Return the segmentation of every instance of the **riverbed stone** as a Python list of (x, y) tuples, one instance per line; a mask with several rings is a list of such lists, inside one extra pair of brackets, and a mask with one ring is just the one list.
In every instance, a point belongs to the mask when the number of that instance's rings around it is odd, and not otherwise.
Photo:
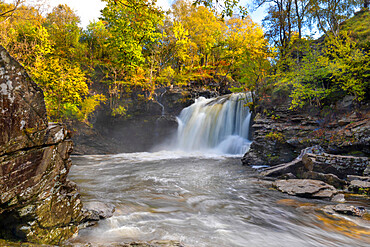
[(308, 172), (304, 172), (302, 175), (302, 178), (307, 179), (319, 180), (331, 185), (332, 185), (337, 188), (343, 189), (347, 184), (347, 183), (345, 180), (339, 179), (336, 175), (332, 174), (326, 174), (317, 172), (309, 171)]
[(331, 201), (336, 202), (344, 203), (346, 201), (345, 199), (345, 195), (343, 194), (337, 194), (333, 196), (331, 200)]
[(100, 202), (87, 202), (85, 203), (84, 204), (84, 209), (87, 211), (85, 219), (87, 221), (96, 221), (98, 220), (112, 217), (115, 210), (115, 206), (113, 204)]
[(358, 180), (352, 180), (350, 183), (350, 187), (349, 185), (348, 190), (353, 192), (361, 194), (365, 194), (370, 195), (370, 182), (366, 181)]
[(366, 213), (366, 209), (362, 207), (357, 207), (352, 205), (344, 204), (338, 204), (332, 207), (335, 212), (348, 215), (354, 216), (361, 217)]
[(280, 191), (288, 194), (302, 197), (315, 198), (330, 198), (337, 193), (337, 190), (332, 186), (324, 182), (316, 180), (308, 179), (290, 179), (288, 180), (278, 180), (273, 183), (273, 187)]
[(81, 201), (75, 185), (67, 180), (67, 175), (71, 166), (70, 155), (73, 149), (73, 144), (64, 125), (55, 123), (48, 123), (42, 90), (33, 82), (24, 69), (4, 48), (0, 46), (0, 128), (1, 132), (0, 139), (0, 238), (15, 239), (37, 243), (58, 244), (77, 233), (79, 223), (83, 218)]

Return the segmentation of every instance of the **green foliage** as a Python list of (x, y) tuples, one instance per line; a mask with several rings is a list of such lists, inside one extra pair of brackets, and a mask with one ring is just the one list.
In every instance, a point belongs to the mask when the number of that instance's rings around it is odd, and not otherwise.
[(350, 38), (347, 32), (342, 32), (337, 37), (329, 36), (324, 50), (323, 66), (327, 66), (332, 75), (331, 79), (344, 91), (349, 94), (355, 96), (355, 100), (360, 101), (364, 100), (366, 92), (369, 90), (370, 82), (370, 53), (358, 48), (356, 43)]
[(266, 139), (274, 141), (281, 142), (281, 143), (284, 142), (285, 138), (283, 134), (279, 132), (270, 132), (266, 134), (265, 137)]
[(367, 10), (362, 10), (362, 11), (355, 13), (355, 15), (351, 18), (347, 20), (341, 25), (341, 30), (349, 32), (350, 36), (354, 38), (358, 46), (367, 50), (368, 51), (370, 51), (370, 30), (369, 26), (370, 20), (370, 12)]
[(45, 102), (48, 112), (49, 118), (53, 120), (66, 119), (75, 119), (81, 121), (87, 121), (88, 116), (94, 111), (96, 106), (105, 101), (105, 97), (101, 95), (97, 95), (89, 96), (88, 87), (86, 83), (87, 78), (78, 66), (72, 65), (65, 60), (57, 57), (51, 57), (43, 58), (41, 57), (36, 60), (33, 67), (29, 68), (30, 75), (43, 90), (45, 98)]
[[(342, 91), (346, 94), (355, 96), (355, 100), (359, 102), (364, 100), (366, 92), (369, 90), (369, 78), (370, 72), (369, 53), (358, 47), (356, 43), (350, 37), (347, 32), (341, 32), (338, 36), (330, 35), (325, 39), (321, 49), (310, 41), (308, 40), (300, 44), (300, 53), (304, 55), (297, 61), (290, 57), (285, 58), (282, 66), (273, 77), (276, 81), (275, 86), (280, 87), (288, 85), (290, 87), (291, 109), (303, 107), (308, 104), (321, 107), (325, 99), (330, 104), (330, 95), (335, 95)], [(294, 48), (290, 54), (295, 54)]]
[(81, 65), (75, 61), (79, 58), (77, 49), (82, 48), (79, 42), (80, 30), (77, 25), (79, 19), (67, 5), (60, 5), (52, 10), (46, 18), (42, 18), (37, 9), (20, 6), (21, 12), (15, 12), (12, 21), (0, 22), (1, 29), (0, 41), (18, 61), (22, 63), (30, 75), (39, 86), (43, 89), (47, 111), (50, 120), (56, 121), (61, 120), (69, 120), (73, 119), (87, 122), (89, 116), (101, 102), (105, 101), (104, 95), (90, 95), (87, 84), (88, 80), (86, 73), (81, 69)]
[(135, 68), (143, 64), (145, 60), (143, 53), (143, 50), (148, 44), (157, 42), (161, 35), (156, 28), (162, 21), (163, 17), (163, 13), (155, 6), (155, 2), (144, 0), (116, 1), (111, 0), (105, 0), (107, 3), (106, 7), (102, 10), (103, 21), (107, 22), (107, 28), (111, 35), (108, 40), (108, 47), (114, 55), (112, 58), (112, 63), (120, 68), (125, 70), (125, 72), (131, 72), (135, 70)]

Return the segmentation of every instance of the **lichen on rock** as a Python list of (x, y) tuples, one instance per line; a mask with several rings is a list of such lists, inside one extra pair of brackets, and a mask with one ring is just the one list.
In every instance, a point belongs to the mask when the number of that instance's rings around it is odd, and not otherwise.
[(33, 82), (24, 69), (4, 48), (0, 46), (0, 110), (1, 114), (0, 123), (1, 134), (0, 139), (0, 238), (15, 239), (37, 243), (58, 244), (71, 237), (77, 232), (79, 222), (84, 218), (80, 197), (75, 186), (66, 179), (71, 165), (70, 155), (73, 148), (73, 144), (64, 125), (48, 123), (42, 90)]

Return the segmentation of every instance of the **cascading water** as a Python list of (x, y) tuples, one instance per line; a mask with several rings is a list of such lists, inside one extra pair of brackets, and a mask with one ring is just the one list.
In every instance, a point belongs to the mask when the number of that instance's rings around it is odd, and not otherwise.
[(249, 127), (251, 114), (248, 107), (244, 105), (250, 101), (250, 94), (240, 93), (236, 94), (232, 94), (210, 99), (202, 97), (196, 99), (195, 103), (183, 110), (178, 118), (177, 148), (186, 151), (208, 151), (226, 154), (244, 154), (247, 150), (251, 142), (248, 139)]

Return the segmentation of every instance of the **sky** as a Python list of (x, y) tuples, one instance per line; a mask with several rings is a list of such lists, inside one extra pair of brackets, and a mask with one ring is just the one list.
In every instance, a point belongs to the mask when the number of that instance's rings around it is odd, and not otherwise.
[[(97, 20), (100, 15), (100, 10), (104, 8), (105, 3), (100, 0), (47, 0), (51, 7), (51, 8), (56, 6), (59, 4), (66, 4), (70, 7), (77, 12), (77, 14), (81, 19), (81, 27), (86, 27), (90, 21)], [(253, 21), (261, 24), (264, 14), (264, 9), (259, 9), (259, 10), (251, 14)], [(169, 9), (173, 1), (174, 0), (157, 0), (157, 4), (165, 10)], [(248, 0), (241, 0), (242, 4)]]

